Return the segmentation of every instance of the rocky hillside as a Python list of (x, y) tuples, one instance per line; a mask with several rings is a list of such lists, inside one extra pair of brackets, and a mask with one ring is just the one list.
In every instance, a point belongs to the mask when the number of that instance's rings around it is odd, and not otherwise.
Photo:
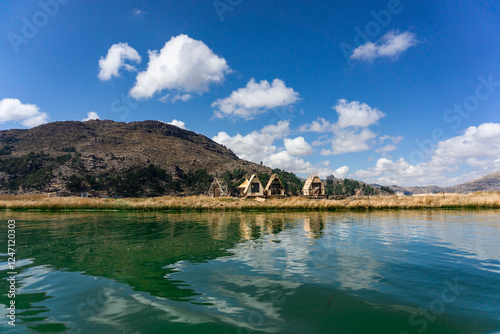
[[(127, 123), (115, 122), (107, 120), (93, 120), (85, 122), (71, 121), (49, 123), (31, 129), (23, 130), (16, 129), (0, 131), (0, 192), (8, 193), (67, 191), (75, 193), (86, 191), (106, 192), (110, 195), (143, 195), (173, 193), (193, 193), (201, 190), (196, 188), (199, 180), (208, 183), (211, 175), (220, 175), (225, 174), (238, 179), (246, 173), (260, 172), (264, 173), (269, 172), (269, 168), (239, 159), (232, 151), (204, 136), (158, 121), (148, 121)], [(133, 191), (134, 187), (141, 188), (140, 191)]]
[(390, 187), (392, 190), (402, 192), (408, 195), (415, 194), (429, 194), (442, 192), (451, 193), (469, 193), (477, 191), (500, 191), (500, 171), (488, 175), (476, 180), (454, 186), (445, 188), (436, 186), (416, 187), (406, 187), (392, 186)]
[(479, 179), (458, 185), (451, 187), (445, 188), (444, 192), (457, 193), (468, 193), (478, 191), (500, 191), (500, 170), (491, 174), (485, 176)]

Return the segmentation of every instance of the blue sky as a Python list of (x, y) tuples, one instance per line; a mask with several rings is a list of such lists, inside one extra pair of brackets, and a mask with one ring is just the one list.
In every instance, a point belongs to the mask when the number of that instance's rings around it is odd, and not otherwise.
[(437, 3), (410, 1), (246, 1), (242, 0), (198, 1), (113, 1), (88, 3), (76, 0), (43, 0), (26, 2), (4, 1), (0, 3), (0, 129), (29, 128), (49, 121), (80, 120), (97, 117), (117, 121), (161, 120), (205, 135), (230, 148), (242, 158), (295, 172), (303, 177), (314, 171), (323, 176), (331, 174), (387, 185), (451, 185), (474, 179), (500, 169), (500, 4), (496, 1), (444, 1)]

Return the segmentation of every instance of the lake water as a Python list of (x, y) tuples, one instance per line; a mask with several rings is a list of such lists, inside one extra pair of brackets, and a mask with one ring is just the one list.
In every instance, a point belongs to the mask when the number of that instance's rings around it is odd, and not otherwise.
[[(0, 333), (344, 333), (494, 333), (500, 331), (500, 211), (438, 211), (434, 210), (360, 213), (213, 213), (191, 214), (143, 213), (35, 213), (0, 212), (0, 242)], [(8, 284), (7, 219), (16, 219), (16, 327), (8, 325)]]

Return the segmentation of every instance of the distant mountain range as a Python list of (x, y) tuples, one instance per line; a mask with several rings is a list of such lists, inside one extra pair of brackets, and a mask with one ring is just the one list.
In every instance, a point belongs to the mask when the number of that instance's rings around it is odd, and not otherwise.
[(449, 187), (428, 186), (424, 187), (410, 187), (390, 186), (390, 188), (396, 192), (402, 192), (406, 194), (421, 194), (445, 192), (446, 193), (468, 193), (478, 191), (500, 191), (500, 171), (498, 171), (493, 173), (476, 180), (461, 184)]

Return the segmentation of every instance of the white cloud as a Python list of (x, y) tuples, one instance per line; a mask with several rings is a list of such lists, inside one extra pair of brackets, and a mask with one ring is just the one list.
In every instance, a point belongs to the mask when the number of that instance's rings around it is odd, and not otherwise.
[(126, 43), (119, 43), (111, 46), (105, 58), (101, 57), (99, 61), (99, 65), (100, 71), (98, 75), (99, 79), (104, 81), (109, 80), (113, 77), (118, 77), (120, 68), (124, 68), (129, 71), (134, 71), (137, 69), (131, 65), (126, 63), (126, 59), (137, 63), (141, 63), (141, 58), (137, 51)]
[[(355, 174), (366, 181), (384, 184), (397, 184), (405, 186), (420, 185), (431, 185), (448, 186), (463, 182), (466, 182), (496, 171), (500, 168), (500, 123), (485, 123), (475, 127), (470, 127), (462, 134), (438, 143), (429, 160), (415, 165), (401, 158), (396, 161), (386, 158), (379, 159), (374, 166), (364, 170), (358, 170)], [(451, 178), (446, 178), (446, 173), (456, 172), (462, 167), (473, 167), (476, 171)]]
[(268, 125), (258, 131), (254, 131), (244, 136), (238, 134), (232, 137), (225, 132), (219, 132), (218, 135), (212, 138), (216, 142), (225, 146), (230, 149), (241, 158), (247, 160), (258, 163), (264, 159), (267, 156), (275, 152), (277, 148), (274, 145), (274, 141), (282, 138), (290, 132), (289, 121), (281, 121), (274, 125)]
[(33, 104), (24, 104), (18, 99), (9, 98), (5, 98), (0, 101), (0, 123), (12, 122), (16, 122), (21, 124), (27, 127), (33, 127), (49, 122), (49, 116), (47, 113), (41, 112), (37, 106)]
[(386, 117), (384, 113), (376, 108), (371, 107), (365, 103), (361, 103), (357, 101), (348, 102), (346, 99), (340, 99), (333, 109), (337, 112), (338, 120), (335, 124), (323, 118), (319, 118), (310, 124), (305, 124), (300, 127), (298, 131), (307, 132), (332, 133), (334, 137), (327, 139), (322, 137), (313, 142), (313, 146), (321, 146), (327, 144), (331, 144), (331, 149), (322, 149), (321, 155), (329, 155), (363, 151), (372, 148), (368, 141), (378, 136), (367, 127), (376, 124), (379, 119)]
[(168, 124), (176, 126), (182, 129), (186, 129), (185, 122), (178, 120), (175, 119), (170, 122), (166, 124)]
[(99, 115), (95, 112), (92, 111), (87, 113), (87, 117), (81, 120), (83, 121), (83, 122), (91, 120), (98, 120), (100, 119)]
[(293, 156), (286, 151), (279, 151), (268, 156), (263, 159), (263, 164), (272, 168), (277, 168), (285, 170), (290, 172), (302, 174), (307, 175), (305, 174), (317, 173), (320, 177), (324, 178), (330, 175), (334, 175), (342, 179), (349, 170), (350, 169), (346, 166), (341, 167), (335, 170), (314, 165), (309, 162), (305, 161), (301, 158)]
[(284, 144), (286, 149), (289, 154), (296, 156), (306, 156), (311, 155), (313, 154), (313, 150), (310, 144), (308, 144), (302, 136), (300, 136), (294, 139), (285, 138), (284, 140)]
[(345, 165), (338, 170), (330, 169), (314, 165), (298, 157), (292, 155), (282, 147), (276, 147), (275, 142), (283, 138), (290, 133), (289, 121), (281, 121), (274, 125), (269, 125), (264, 127), (258, 131), (254, 131), (244, 136), (238, 134), (232, 137), (225, 132), (219, 132), (218, 135), (212, 138), (216, 142), (225, 146), (230, 149), (238, 156), (243, 159), (258, 163), (263, 162), (267, 167), (283, 169), (292, 172), (306, 174), (316, 172), (322, 177), (337, 173), (338, 174), (347, 173), (348, 169)]
[(433, 156), (434, 160), (449, 160), (453, 159), (457, 162), (463, 161), (464, 159), (485, 157), (500, 158), (500, 123), (485, 123), (476, 127), (472, 126), (465, 130), (464, 134), (439, 142)]
[(332, 149), (324, 149), (321, 151), (321, 155), (327, 155), (347, 153), (364, 151), (370, 149), (370, 146), (367, 141), (376, 137), (376, 134), (366, 128), (360, 131), (350, 130), (345, 130), (345, 129), (336, 131), (331, 143)]
[(191, 94), (178, 94), (172, 98), (172, 103), (173, 103), (180, 100), (181, 101), (186, 102), (193, 98)]
[(347, 166), (343, 166), (335, 170), (335, 173), (333, 175), (338, 178), (344, 178), (347, 174), (349, 171), (349, 167)]
[(270, 155), (264, 158), (264, 164), (272, 168), (279, 168), (288, 171), (296, 173), (309, 173), (313, 167), (311, 163), (305, 161), (301, 158), (294, 157), (286, 151), (281, 151)]
[(164, 103), (170, 103), (168, 102), (174, 103), (178, 101), (181, 101), (186, 102), (192, 99), (193, 98), (192, 94), (175, 94), (172, 98), (170, 93), (167, 94), (158, 100), (161, 102)]
[(392, 141), (393, 144), (398, 144), (404, 138), (401, 136), (392, 136), (386, 135), (379, 137), (379, 141), (384, 144), (385, 140), (389, 140)]
[(299, 94), (291, 88), (286, 87), (285, 82), (279, 79), (274, 79), (272, 83), (262, 79), (259, 84), (252, 78), (245, 87), (232, 92), (230, 96), (224, 99), (219, 99), (212, 104), (212, 108), (218, 108), (214, 112), (214, 116), (218, 118), (231, 117), (240, 117), (246, 119), (251, 119), (258, 115), (266, 112), (270, 109), (289, 106), (295, 103), (299, 100)]
[(138, 73), (135, 86), (131, 89), (130, 94), (134, 99), (150, 98), (156, 93), (166, 89), (187, 93), (194, 92), (201, 94), (208, 91), (210, 84), (222, 82), (226, 74), (232, 72), (227, 64), (225, 59), (218, 56), (203, 42), (193, 39), (186, 35), (182, 34), (171, 38), (160, 51), (148, 51), (149, 57), (148, 70)]
[(357, 127), (367, 127), (374, 124), (381, 118), (385, 117), (385, 114), (376, 108), (372, 108), (365, 103), (361, 103), (357, 101), (348, 102), (346, 99), (341, 99), (334, 108), (337, 113), (339, 118), (337, 123), (340, 128), (344, 128), (352, 126)]
[(392, 144), (387, 144), (387, 145), (380, 147), (375, 150), (378, 153), (385, 153), (393, 151), (397, 149), (397, 146)]
[(314, 121), (310, 124), (306, 124), (302, 125), (299, 129), (299, 131), (304, 132), (319, 132), (317, 133), (331, 132), (335, 131), (336, 127), (335, 125), (330, 123), (329, 121), (324, 119), (325, 118), (318, 117), (318, 121)]
[(414, 33), (408, 32), (399, 33), (396, 31), (391, 31), (386, 34), (378, 41), (376, 43), (368, 42), (360, 46), (354, 50), (350, 58), (362, 61), (372, 61), (377, 58), (389, 58), (396, 59), (409, 48), (416, 45), (418, 41)]

